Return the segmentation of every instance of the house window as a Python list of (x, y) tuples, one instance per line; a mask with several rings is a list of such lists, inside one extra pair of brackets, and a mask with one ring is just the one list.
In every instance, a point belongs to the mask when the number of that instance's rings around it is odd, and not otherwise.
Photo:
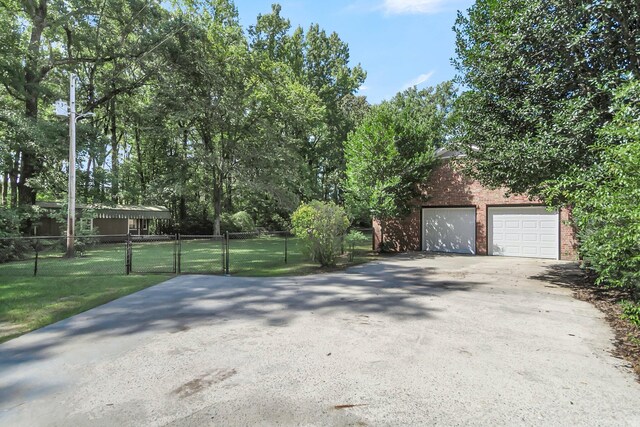
[(137, 230), (137, 220), (135, 219), (128, 219), (128, 226), (129, 230)]
[(145, 219), (141, 221), (142, 230), (147, 230), (148, 228), (148, 221), (150, 220)]

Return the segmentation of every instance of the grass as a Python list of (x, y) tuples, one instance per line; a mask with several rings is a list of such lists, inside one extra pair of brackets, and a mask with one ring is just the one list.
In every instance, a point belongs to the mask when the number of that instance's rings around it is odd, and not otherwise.
[[(184, 274), (223, 274), (223, 242), (208, 239), (181, 240), (178, 260), (178, 247), (174, 241), (155, 241), (134, 242), (132, 250), (132, 275), (125, 275), (125, 245), (121, 243), (100, 244), (88, 249), (82, 256), (72, 259), (63, 258), (59, 249), (51, 248), (39, 253), (37, 276), (33, 276), (35, 262), (33, 258), (27, 260), (0, 264), (0, 343), (22, 334), (74, 315), (166, 280), (174, 274), (174, 263), (180, 263), (180, 271)], [(323, 269), (303, 255), (300, 242), (294, 238), (287, 239), (287, 262), (285, 262), (285, 240), (280, 237), (261, 237), (246, 239), (231, 239), (229, 246), (229, 267), (231, 275), (261, 277), (308, 274), (334, 270), (369, 261), (376, 257), (370, 251), (370, 239), (364, 240), (357, 245), (354, 260), (347, 254), (340, 256), (336, 269)]]
[(95, 276), (90, 278), (74, 276), (64, 277), (26, 277), (2, 278), (0, 286), (0, 343), (22, 334), (58, 321), (161, 282), (171, 277), (167, 275), (119, 275), (117, 276)]

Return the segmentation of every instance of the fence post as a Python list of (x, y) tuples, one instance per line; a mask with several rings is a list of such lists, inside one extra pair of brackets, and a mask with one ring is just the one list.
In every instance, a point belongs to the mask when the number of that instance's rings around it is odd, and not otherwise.
[(174, 236), (173, 256), (173, 273), (177, 275), (177, 257), (178, 249), (179, 235), (177, 232)]
[(38, 268), (38, 257), (39, 253), (37, 241), (36, 244), (34, 246), (35, 253), (34, 272), (34, 278), (37, 274)]
[(174, 254), (174, 261), (177, 265), (174, 265), (174, 269), (177, 274), (181, 274), (181, 236), (178, 232), (176, 235), (177, 243), (176, 241), (177, 247), (177, 254)]
[(129, 275), (132, 271), (132, 248), (131, 235), (129, 232), (127, 235), (125, 262), (126, 264), (126, 274)]
[[(226, 255), (225, 240), (224, 235), (220, 235), (220, 240), (219, 238), (220, 243), (221, 255), (220, 261), (221, 259), (221, 269), (223, 274), (224, 274), (226, 267), (225, 269), (226, 263)], [(215, 236), (217, 235), (213, 235), (213, 241), (215, 241)]]
[(285, 265), (288, 261), (288, 239), (287, 232), (285, 232), (284, 235), (285, 239), (284, 244), (284, 259)]
[(227, 275), (231, 274), (229, 272), (229, 266), (230, 262), (229, 258), (230, 254), (229, 243), (229, 234), (227, 230), (225, 233), (226, 251), (225, 249), (226, 254), (225, 265), (225, 274)]

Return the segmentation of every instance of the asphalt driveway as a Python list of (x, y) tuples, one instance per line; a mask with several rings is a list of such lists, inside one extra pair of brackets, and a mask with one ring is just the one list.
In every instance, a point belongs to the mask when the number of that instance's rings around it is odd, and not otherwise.
[(613, 334), (595, 307), (572, 298), (569, 290), (556, 285), (572, 278), (573, 264), (554, 261), (484, 257), (415, 255), (391, 258), (334, 274), (286, 278), (253, 278), (182, 276), (0, 345), (0, 425), (311, 425), (389, 425), (406, 424), (485, 425), (586, 425), (640, 425), (640, 387), (624, 361), (611, 357)]

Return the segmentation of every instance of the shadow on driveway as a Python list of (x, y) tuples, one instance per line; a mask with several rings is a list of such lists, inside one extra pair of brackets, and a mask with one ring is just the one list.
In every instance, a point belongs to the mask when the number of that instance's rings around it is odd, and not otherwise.
[(180, 332), (202, 324), (211, 324), (241, 319), (260, 319), (269, 327), (283, 327), (293, 321), (299, 313), (313, 312), (350, 311), (357, 314), (380, 314), (397, 320), (432, 317), (434, 310), (415, 297), (425, 296), (436, 297), (455, 291), (469, 291), (482, 283), (463, 280), (434, 280), (434, 267), (416, 266), (416, 262), (404, 265), (402, 261), (416, 259), (416, 255), (407, 255), (354, 267), (343, 272), (309, 276), (278, 278), (254, 278), (207, 276), (181, 276), (51, 325), (0, 345), (0, 372), (26, 363), (45, 359), (61, 352), (68, 341), (89, 340), (88, 346), (98, 340), (158, 332)]

